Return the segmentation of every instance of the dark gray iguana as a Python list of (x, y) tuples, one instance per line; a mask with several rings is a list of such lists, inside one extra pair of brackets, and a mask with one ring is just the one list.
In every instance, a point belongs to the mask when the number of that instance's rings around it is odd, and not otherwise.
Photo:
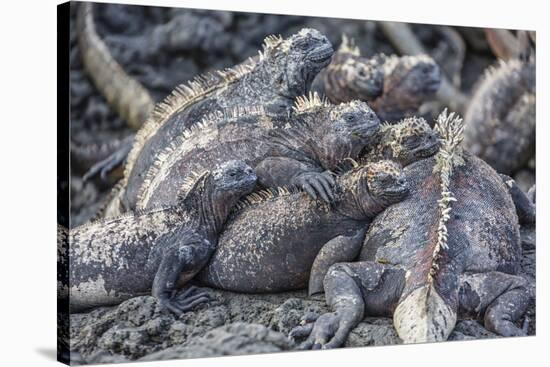
[(305, 288), (309, 282), (310, 293), (318, 292), (322, 285), (322, 279), (328, 267), (333, 263), (352, 259), (358, 254), (368, 225), (375, 216), (390, 205), (401, 200), (406, 196), (408, 189), (399, 165), (390, 161), (380, 161), (358, 167), (337, 177), (333, 202), (329, 204), (312, 198), (301, 191), (281, 188), (254, 193), (243, 199), (226, 224), (219, 240), (217, 249), (207, 266), (198, 275), (198, 280), (203, 284), (217, 288), (241, 292), (272, 292)]
[(335, 169), (340, 161), (348, 157), (357, 158), (362, 149), (372, 143), (381, 123), (365, 102), (351, 102), (339, 105), (330, 105), (314, 94), (308, 97), (298, 98), (293, 115), (272, 114), (259, 107), (249, 107), (211, 114), (202, 121), (173, 139), (165, 149), (159, 152), (151, 167), (140, 175), (132, 175), (126, 186), (112, 202), (105, 215), (110, 216), (124, 210), (143, 209), (158, 205), (168, 205), (174, 200), (175, 194), (184, 179), (193, 171), (199, 172), (228, 159), (242, 159), (254, 168), (262, 186), (269, 187), (296, 185), (304, 189), (313, 197), (320, 196), (326, 201), (330, 201), (333, 179), (326, 171)]
[(315, 322), (299, 327), (292, 332), (296, 335), (310, 335), (301, 348), (333, 348), (343, 344), (352, 328), (365, 316), (393, 316), (394, 325), (401, 339), (406, 343), (446, 340), (453, 328), (458, 317), (482, 317), (487, 329), (503, 336), (524, 335), (524, 331), (515, 324), (525, 311), (530, 297), (524, 279), (516, 275), (521, 255), (518, 218), (508, 187), (497, 173), (484, 162), (460, 149), (462, 126), (460, 119), (445, 113), (438, 118), (437, 129), (444, 141), (437, 156), (416, 162), (405, 169), (405, 176), (410, 185), (410, 195), (404, 200), (388, 208), (371, 223), (358, 262), (334, 264), (329, 270), (323, 282), (327, 303), (335, 311), (320, 316)]
[(536, 82), (535, 73), (536, 69), (534, 57), (524, 60), (517, 58), (505, 62), (501, 60), (497, 66), (489, 68), (475, 90), (465, 114), (466, 127), (464, 143), (466, 148), (472, 153), (483, 159), (499, 172), (505, 174), (512, 174), (527, 163), (535, 154), (536, 102)]
[(394, 122), (417, 113), (421, 104), (434, 97), (439, 88), (441, 81), (441, 71), (433, 59), (426, 55), (410, 56), (387, 56), (382, 54), (369, 58), (362, 57), (359, 49), (352, 41), (343, 36), (342, 44), (333, 56), (331, 63), (321, 71), (314, 81), (313, 90), (326, 95), (333, 103), (344, 102), (357, 99), (367, 101), (375, 111), (382, 121)]
[(216, 247), (218, 235), (230, 211), (242, 196), (250, 193), (256, 185), (256, 176), (251, 168), (242, 161), (228, 161), (212, 171), (207, 171), (186, 182), (174, 206), (157, 208), (129, 213), (113, 219), (94, 222), (66, 231), (58, 232), (59, 248), (58, 261), (69, 261), (67, 272), (59, 272), (60, 294), (69, 298), (71, 312), (97, 306), (116, 304), (126, 299), (151, 292), (166, 307), (176, 313), (180, 313), (206, 300), (204, 294), (188, 289), (183, 297), (174, 298), (175, 292), (198, 272), (206, 263)]

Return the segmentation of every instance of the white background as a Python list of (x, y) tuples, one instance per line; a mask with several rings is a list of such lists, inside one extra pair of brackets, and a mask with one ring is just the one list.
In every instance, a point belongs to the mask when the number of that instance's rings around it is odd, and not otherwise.
[[(0, 109), (0, 339), (0, 366), (49, 366), (55, 364), (56, 306), (56, 231), (55, 227), (56, 183), (56, 1), (12, 1), (0, 2)], [(550, 83), (545, 67), (548, 62), (548, 26), (550, 19), (543, 1), (469, 1), (463, 0), (441, 1), (365, 1), (339, 0), (330, 2), (322, 0), (294, 1), (280, 0), (258, 1), (231, 0), (163, 1), (146, 0), (132, 3), (293, 14), (318, 15), (378, 20), (395, 20), (446, 24), (531, 29), (537, 29), (537, 134), (538, 178), (537, 289), (537, 337), (468, 342), (450, 342), (434, 345), (364, 348), (317, 352), (306, 352), (150, 363), (142, 363), (138, 366), (213, 366), (222, 363), (228, 366), (278, 366), (283, 365), (348, 367), (369, 365), (400, 366), (420, 365), (425, 366), (526, 366), (548, 364), (548, 297), (548, 252), (545, 248), (547, 237), (545, 223), (549, 216), (543, 214), (546, 198), (548, 138), (548, 89)]]

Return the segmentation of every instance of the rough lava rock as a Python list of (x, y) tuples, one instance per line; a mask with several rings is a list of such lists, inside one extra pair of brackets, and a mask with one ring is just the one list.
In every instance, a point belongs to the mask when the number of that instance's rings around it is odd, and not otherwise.
[[(300, 323), (301, 316), (306, 312), (321, 314), (328, 311), (323, 294), (308, 298), (306, 291), (289, 292), (274, 294), (242, 294), (205, 288), (211, 298), (210, 304), (200, 305), (178, 318), (167, 311), (162, 311), (155, 298), (148, 296), (135, 297), (115, 307), (106, 307), (95, 309), (87, 313), (71, 315), (71, 347), (76, 363), (115, 363), (133, 361), (143, 361), (281, 352), (295, 349), (300, 340), (295, 342), (287, 338), (289, 331)], [(351, 333), (344, 347), (356, 347), (401, 344), (390, 318), (366, 317)], [(521, 275), (529, 280), (535, 296), (535, 228), (522, 228), (522, 244), (524, 252)], [(486, 330), (480, 322), (475, 320), (463, 320), (458, 322), (448, 340), (468, 340), (499, 337)], [(529, 320), (528, 335), (534, 335), (536, 330), (535, 299), (526, 313)]]

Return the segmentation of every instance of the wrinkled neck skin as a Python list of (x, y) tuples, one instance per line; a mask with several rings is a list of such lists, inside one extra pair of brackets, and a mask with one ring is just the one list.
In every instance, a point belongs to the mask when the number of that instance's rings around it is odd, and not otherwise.
[(358, 221), (370, 221), (389, 205), (382, 200), (373, 196), (369, 191), (360, 171), (351, 171), (337, 178), (337, 188), (336, 198), (334, 203), (336, 210), (345, 216)]
[(402, 85), (401, 85), (405, 80), (396, 81), (391, 78), (391, 72), (384, 76), (390, 80), (384, 83), (384, 89), (383, 94), (372, 102), (371, 107), (380, 115), (380, 118), (392, 121), (397, 120), (403, 117), (407, 114), (416, 112), (424, 97), (420, 94), (416, 93), (408, 93)]
[(268, 111), (270, 106), (279, 107), (285, 106), (290, 110), (295, 98), (302, 95), (306, 95), (309, 91), (311, 86), (312, 80), (300, 81), (296, 80), (293, 86), (288, 84), (287, 76), (297, 71), (291, 70), (287, 70), (287, 65), (282, 65), (276, 64), (267, 58), (257, 63), (253, 71), (245, 77), (245, 83), (250, 90), (254, 91), (254, 95), (261, 96), (266, 99), (262, 102), (268, 103)]
[(355, 138), (351, 140), (330, 134), (320, 138), (316, 143), (314, 149), (316, 149), (318, 158), (324, 168), (328, 170), (336, 170), (346, 158), (350, 158), (355, 159), (359, 157), (361, 152), (370, 142), (364, 139)]
[(387, 129), (377, 133), (373, 140), (371, 144), (367, 145), (365, 149), (361, 153), (361, 160), (365, 162), (372, 162), (385, 159), (396, 161), (396, 157), (394, 157), (393, 152), (391, 148), (388, 143), (391, 141), (391, 137), (392, 129)]
[(233, 195), (226, 192), (221, 193), (214, 191), (212, 185), (206, 184), (201, 188), (187, 194), (190, 196), (186, 200), (185, 210), (189, 213), (192, 219), (197, 220), (198, 228), (204, 231), (206, 236), (212, 241), (222, 229), (232, 207), (236, 202)]

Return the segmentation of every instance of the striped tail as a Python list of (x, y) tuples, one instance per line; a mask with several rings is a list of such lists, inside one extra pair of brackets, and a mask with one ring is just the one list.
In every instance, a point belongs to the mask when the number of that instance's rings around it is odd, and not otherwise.
[(154, 108), (154, 103), (148, 91), (138, 81), (127, 74), (111, 55), (105, 43), (101, 40), (96, 31), (93, 19), (93, 4), (88, 2), (80, 3), (77, 16), (77, 26), (78, 42), (84, 66), (99, 91), (107, 100), (109, 104), (121, 117), (125, 119), (129, 126), (135, 130), (139, 129)]

